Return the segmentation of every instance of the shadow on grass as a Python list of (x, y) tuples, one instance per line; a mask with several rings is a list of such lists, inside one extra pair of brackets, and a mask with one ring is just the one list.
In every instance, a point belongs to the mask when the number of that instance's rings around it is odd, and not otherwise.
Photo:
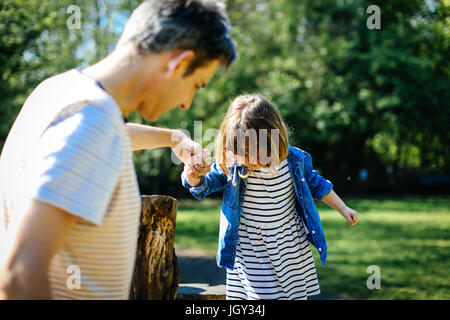
[(225, 284), (226, 274), (226, 270), (218, 267), (214, 258), (193, 256), (180, 255), (177, 257), (180, 275), (180, 283), (205, 283), (211, 285), (211, 286)]
[[(322, 289), (326, 292), (334, 292), (361, 299), (448, 299), (450, 295), (450, 280), (447, 276), (450, 256), (450, 219), (450, 198), (409, 198), (405, 199), (354, 199), (346, 202), (360, 212), (360, 221), (355, 227), (348, 227), (345, 220), (322, 203), (318, 205), (328, 245), (327, 267), (322, 267), (316, 250), (312, 247)], [(177, 221), (177, 235), (188, 248), (202, 246), (214, 253), (217, 247), (219, 220), (220, 200), (210, 200), (200, 201), (180, 201), (180, 216), (185, 215), (184, 220)], [(381, 270), (381, 290), (368, 290), (366, 282), (369, 276), (366, 268), (371, 265), (378, 265)], [(214, 262), (207, 268), (219, 270)]]

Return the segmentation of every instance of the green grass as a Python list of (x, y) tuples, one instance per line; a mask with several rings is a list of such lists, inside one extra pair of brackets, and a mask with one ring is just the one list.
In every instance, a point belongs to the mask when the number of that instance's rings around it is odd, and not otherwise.
[[(450, 198), (436, 198), (376, 199), (361, 199), (347, 200), (347, 205), (359, 211), (359, 223), (353, 227), (349, 227), (341, 216), (321, 202), (317, 203), (328, 244), (328, 255), (326, 268), (321, 265), (317, 251), (312, 249), (322, 290), (327, 292), (340, 294), (360, 299), (450, 299)], [(201, 250), (213, 257), (216, 253), (218, 234), (220, 201), (208, 200), (199, 201), (191, 200), (181, 200), (179, 204), (176, 232), (176, 246), (186, 248)], [(369, 290), (366, 285), (367, 279), (371, 274), (367, 273), (367, 268), (371, 265), (377, 265), (381, 271), (381, 289)]]

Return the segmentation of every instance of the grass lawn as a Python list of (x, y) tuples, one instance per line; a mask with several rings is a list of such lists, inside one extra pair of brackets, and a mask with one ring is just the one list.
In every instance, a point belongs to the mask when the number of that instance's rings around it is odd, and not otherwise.
[[(442, 198), (365, 199), (346, 200), (347, 204), (359, 212), (359, 223), (353, 227), (349, 227), (341, 216), (321, 202), (317, 203), (328, 244), (328, 255), (326, 268), (321, 265), (317, 251), (312, 249), (322, 290), (326, 292), (340, 294), (360, 299), (450, 299), (450, 197)], [(181, 200), (179, 204), (176, 231), (176, 247), (202, 250), (214, 258), (217, 247), (220, 201), (206, 199), (202, 201), (190, 200)], [(381, 273), (381, 289), (367, 289), (367, 279), (373, 273), (367, 273), (367, 268), (372, 265), (379, 266)]]

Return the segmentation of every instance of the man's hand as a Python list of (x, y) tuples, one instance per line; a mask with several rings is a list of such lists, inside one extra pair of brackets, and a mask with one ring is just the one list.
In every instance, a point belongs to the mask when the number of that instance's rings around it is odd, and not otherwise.
[(206, 166), (211, 164), (211, 158), (207, 149), (202, 149), (201, 145), (197, 143), (192, 140), (187, 136), (180, 131), (174, 130), (171, 141), (172, 141), (171, 146), (172, 150), (175, 154), (183, 163), (191, 165), (206, 165)]

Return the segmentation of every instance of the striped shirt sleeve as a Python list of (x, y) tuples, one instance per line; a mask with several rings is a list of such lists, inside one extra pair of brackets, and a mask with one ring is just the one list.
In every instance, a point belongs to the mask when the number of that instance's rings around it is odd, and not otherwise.
[(51, 125), (40, 137), (35, 174), (36, 182), (32, 190), (32, 198), (51, 204), (96, 225), (100, 225), (104, 218), (116, 186), (124, 158), (123, 150), (119, 133), (112, 114), (102, 107), (88, 105), (83, 108)]

